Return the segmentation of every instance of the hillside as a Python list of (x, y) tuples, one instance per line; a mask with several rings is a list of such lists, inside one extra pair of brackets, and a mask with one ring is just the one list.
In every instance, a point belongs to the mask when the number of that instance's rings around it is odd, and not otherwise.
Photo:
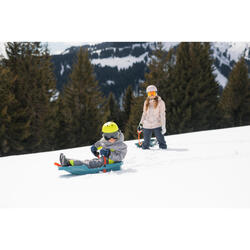
[[(152, 42), (105, 42), (96, 44), (83, 42), (81, 43), (51, 42), (47, 44), (52, 56), (52, 61), (54, 65), (54, 70), (57, 81), (57, 89), (61, 90), (67, 81), (68, 83), (69, 75), (76, 60), (77, 51), (79, 50), (80, 46), (89, 50), (89, 54), (91, 61), (94, 66), (94, 71), (102, 91), (106, 96), (112, 91), (120, 102), (120, 103), (125, 90), (131, 84), (135, 92), (137, 92), (139, 83), (145, 81), (145, 74), (148, 70), (148, 64), (153, 50), (155, 49), (156, 43)], [(246, 62), (249, 66), (249, 75), (250, 73), (250, 42), (212, 42), (211, 45), (212, 54), (214, 59), (214, 74), (216, 75), (216, 79), (222, 88), (226, 86), (228, 78), (233, 66), (238, 60), (240, 56), (244, 56)], [(164, 48), (167, 52), (171, 48), (176, 48), (180, 42), (163, 42)], [(0, 54), (6, 56), (4, 49), (4, 43), (0, 43)]]
[[(137, 93), (138, 85), (139, 83), (145, 80), (144, 74), (149, 70), (147, 66), (153, 51), (155, 49), (156, 43), (142, 42), (107, 42), (102, 43), (89, 45), (84, 45), (83, 47), (89, 50), (90, 59), (93, 65), (97, 80), (98, 80), (103, 93), (106, 95), (111, 91), (115, 93), (117, 99), (121, 98), (124, 91), (131, 84)], [(213, 42), (211, 45), (212, 54), (214, 59), (214, 73), (218, 82), (223, 89), (226, 86), (229, 74), (231, 71), (234, 64), (238, 61), (239, 57), (244, 56), (245, 59), (249, 66), (249, 74), (250, 72), (250, 43), (244, 42), (233, 43), (231, 42)], [(63, 51), (60, 55), (54, 55), (52, 59), (55, 66), (55, 72), (57, 80), (57, 88), (60, 90), (67, 81), (72, 68), (72, 66), (76, 58), (76, 54), (80, 47), (78, 46), (73, 46)], [(163, 45), (165, 50), (167, 51), (171, 48), (177, 48), (179, 42), (164, 42)]]
[(81, 176), (74, 176), (62, 171), (58, 171), (53, 162), (58, 161), (59, 153), (64, 152), (66, 156), (79, 159), (92, 158), (89, 147), (77, 148), (59, 151), (4, 157), (0, 158), (0, 207), (115, 207), (130, 207), (207, 208), (250, 208), (250, 126), (166, 136), (168, 150), (159, 150), (157, 145), (149, 151), (143, 151), (134, 145), (135, 141), (127, 141), (128, 151), (122, 171)]

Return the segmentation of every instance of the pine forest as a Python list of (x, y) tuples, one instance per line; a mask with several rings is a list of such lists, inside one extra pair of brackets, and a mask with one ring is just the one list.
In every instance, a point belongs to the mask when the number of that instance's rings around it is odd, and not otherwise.
[[(55, 74), (53, 61), (48, 49), (39, 42), (7, 42), (5, 48), (7, 57), (1, 57), (0, 63), (0, 156), (14, 155), (56, 150), (90, 145), (102, 137), (101, 129), (104, 122), (115, 121), (125, 136), (125, 140), (137, 139), (137, 127), (140, 121), (146, 96), (146, 87), (154, 84), (158, 90), (158, 94), (166, 103), (166, 125), (167, 135), (238, 126), (250, 125), (250, 80), (247, 65), (243, 57), (234, 65), (225, 88), (221, 89), (214, 74), (214, 60), (212, 56), (210, 43), (202, 42), (183, 42), (168, 51), (164, 50), (161, 43), (157, 43), (155, 50), (153, 50), (148, 63), (148, 70), (142, 71), (144, 80), (136, 89), (125, 74), (123, 78), (125, 89), (122, 93), (122, 99), (120, 103), (111, 90), (112, 86), (105, 90), (101, 87), (97, 78), (87, 49), (83, 47), (79, 50), (73, 64), (72, 69), (66, 83), (58, 88)], [(60, 94), (56, 95), (58, 89)], [(119, 54), (119, 49), (115, 52)]]

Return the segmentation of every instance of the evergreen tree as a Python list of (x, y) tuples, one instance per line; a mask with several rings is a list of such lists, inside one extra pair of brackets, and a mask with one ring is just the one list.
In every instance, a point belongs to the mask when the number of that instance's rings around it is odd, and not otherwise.
[[(25, 43), (15, 43), (7, 43), (6, 50), (8, 58), (3, 60), (5, 65), (11, 72), (14, 76), (15, 80), (13, 84), (13, 93), (17, 102), (15, 112), (13, 116), (12, 122), (16, 123), (16, 126), (20, 126), (20, 129), (23, 129), (19, 144), (20, 146), (17, 153), (22, 153), (35, 152), (53, 149), (54, 129), (54, 114), (51, 102), (51, 98), (55, 89), (56, 83), (53, 74), (52, 65), (50, 61), (50, 57), (46, 48), (43, 48), (39, 42)], [(22, 120), (23, 125), (19, 124)]]
[(11, 128), (11, 114), (12, 106), (14, 106), (15, 102), (15, 98), (11, 90), (13, 81), (13, 78), (11, 74), (7, 69), (0, 66), (0, 101), (1, 99), (0, 106), (0, 156), (11, 154), (10, 153), (12, 149), (11, 146), (11, 132), (10, 134)]
[(213, 60), (211, 55), (210, 44), (208, 43), (181, 43), (177, 50), (176, 59), (176, 63), (173, 70), (174, 78), (171, 84), (169, 91), (170, 94), (167, 107), (167, 128), (173, 133), (179, 133), (203, 130), (206, 129), (210, 129), (218, 127), (218, 102), (219, 88), (218, 84), (215, 80), (215, 77), (213, 73)]
[(134, 98), (133, 91), (131, 85), (129, 85), (125, 92), (124, 98), (123, 101), (123, 109), (124, 109), (122, 113), (122, 121), (121, 130), (124, 131), (126, 125), (129, 119), (130, 113), (131, 115), (131, 110)]
[(135, 97), (132, 102), (130, 115), (125, 127), (125, 138), (126, 140), (135, 139), (137, 138), (137, 128), (139, 124), (143, 111), (144, 100), (145, 100), (144, 96), (137, 96), (139, 97)]
[(31, 124), (30, 117), (28, 110), (29, 108), (26, 102), (25, 92), (26, 94), (30, 90), (28, 90), (26, 82), (22, 83), (20, 79), (19, 68), (18, 64), (20, 65), (22, 61), (21, 43), (9, 43), (6, 47), (6, 51), (8, 59), (2, 59), (3, 67), (10, 72), (10, 77), (8, 77), (8, 81), (12, 83), (10, 87), (10, 91), (14, 97), (14, 101), (13, 105), (9, 106), (9, 110), (11, 115), (11, 126), (8, 133), (9, 135), (9, 148), (10, 146), (9, 154), (19, 154), (28, 152), (26, 148), (27, 144), (27, 139), (31, 137), (30, 122)]
[(149, 66), (149, 73), (145, 74), (146, 83), (145, 88), (149, 85), (154, 85), (158, 88), (158, 93), (161, 97), (165, 97), (167, 94), (168, 87), (169, 87), (167, 83), (173, 63), (173, 49), (172, 49), (168, 52), (163, 49), (163, 47), (162, 43), (157, 43), (156, 49), (153, 52)]
[(190, 43), (190, 52), (192, 60), (192, 78), (189, 85), (187, 87), (188, 94), (190, 99), (191, 113), (191, 117), (188, 128), (192, 131), (204, 130), (218, 128), (219, 124), (218, 104), (219, 100), (219, 85), (215, 79), (215, 75), (213, 74), (214, 68), (213, 64), (214, 60), (212, 54), (209, 43)]
[[(51, 150), (55, 149), (55, 143), (54, 141), (56, 136), (55, 131), (57, 125), (56, 117), (57, 102), (52, 100), (52, 98), (56, 91), (56, 82), (53, 71), (53, 67), (51, 62), (51, 58), (48, 52), (47, 48), (40, 51), (38, 66), (39, 71), (38, 69), (37, 86), (36, 88), (37, 92), (36, 96), (40, 97), (36, 107), (37, 111), (37, 115), (36, 122), (37, 126), (36, 129), (37, 137), (40, 138), (40, 150)], [(38, 49), (40, 48), (38, 43)]]
[(113, 93), (111, 91), (110, 93), (107, 100), (107, 104), (105, 106), (104, 110), (106, 114), (106, 121), (113, 121), (117, 123), (120, 128), (121, 120), (121, 112), (119, 107), (117, 103)]
[(88, 51), (81, 48), (78, 54), (77, 61), (73, 67), (72, 73), (70, 77), (70, 81), (67, 85), (64, 91), (63, 99), (66, 109), (66, 128), (67, 133), (68, 147), (74, 147), (93, 144), (99, 138), (100, 134), (100, 130), (104, 119), (103, 104), (103, 100), (101, 97), (101, 93), (98, 87), (98, 83), (95, 79), (93, 72), (93, 68), (89, 60), (88, 55)]
[(250, 80), (248, 76), (248, 70), (247, 66), (243, 57), (234, 65), (234, 66), (230, 75), (228, 83), (223, 91), (222, 96), (220, 102), (220, 106), (223, 112), (225, 121), (224, 125), (229, 126), (238, 126), (250, 124)]
[(72, 137), (69, 125), (70, 121), (69, 118), (71, 115), (71, 110), (64, 100), (62, 94), (60, 94), (60, 95), (56, 102), (57, 103), (56, 108), (56, 118), (55, 118), (57, 122), (56, 121), (55, 138), (55, 145), (56, 149), (63, 149), (71, 147), (71, 139)]

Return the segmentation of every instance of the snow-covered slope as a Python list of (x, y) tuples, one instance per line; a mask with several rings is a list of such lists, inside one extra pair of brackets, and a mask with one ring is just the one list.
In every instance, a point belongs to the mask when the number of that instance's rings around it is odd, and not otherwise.
[[(236, 63), (239, 59), (239, 57), (243, 56), (244, 58), (249, 59), (250, 59), (249, 55), (250, 49), (250, 42), (215, 42), (213, 43), (212, 44), (212, 48), (222, 53), (225, 59), (226, 57), (228, 61), (229, 60), (234, 60)], [(218, 56), (218, 53), (216, 53), (216, 56)]]
[(62, 171), (58, 171), (53, 162), (58, 161), (59, 153), (64, 152), (68, 157), (84, 159), (92, 157), (89, 147), (85, 147), (66, 150), (0, 158), (0, 207), (187, 207), (197, 208), (204, 207), (209, 208), (214, 207), (250, 207), (250, 126), (166, 136), (168, 150), (159, 150), (157, 146), (145, 152), (134, 145), (135, 141), (127, 141), (128, 151), (122, 171), (81, 176), (74, 176)]
[(92, 44), (91, 43), (83, 42), (49, 42), (47, 43), (43, 43), (48, 45), (48, 49), (50, 50), (50, 54), (55, 55), (63, 53), (67, 48), (74, 46), (80, 46), (88, 44)]
[(216, 67), (213, 73), (215, 76), (216, 74), (216, 81), (224, 88), (226, 85), (228, 80)]
[(1, 57), (1, 56), (6, 57), (5, 47), (5, 43), (1, 42), (0, 43), (0, 59)]
[(146, 56), (147, 58), (147, 53), (145, 53), (138, 57), (135, 57), (130, 55), (125, 57), (119, 58), (121, 57), (117, 57), (98, 59), (93, 59), (91, 62), (92, 64), (99, 65), (103, 67), (105, 66), (116, 67), (118, 68), (118, 70), (122, 69), (126, 69), (132, 66), (134, 63), (143, 61)]
[[(250, 59), (249, 56), (250, 46), (250, 42), (211, 42), (211, 47), (214, 51), (214, 57), (221, 57), (221, 55), (223, 55), (224, 63), (228, 64), (228, 61), (233, 60), (236, 62), (239, 60), (239, 57), (243, 56), (247, 59)], [(64, 53), (69, 50), (68, 49), (69, 47), (74, 46), (78, 46), (88, 44), (90, 45), (92, 43), (48, 43), (49, 48), (51, 48), (51, 53), (54, 54)], [(168, 50), (175, 46), (176, 46), (180, 43), (178, 42), (163, 42), (163, 49)], [(150, 42), (152, 43), (147, 43), (143, 46), (146, 47), (148, 44), (152, 50), (155, 48), (155, 43)], [(136, 47), (136, 44), (131, 47)], [(92, 50), (92, 52), (97, 52), (94, 50)], [(100, 54), (100, 49), (99, 52)]]
[[(63, 53), (67, 48), (74, 46), (80, 46), (88, 44), (92, 44), (91, 43), (81, 42), (43, 42), (42, 44), (46, 46), (48, 45), (48, 48), (50, 52), (50, 54), (55, 55)], [(4, 42), (0, 42), (0, 55), (4, 55), (2, 56), (6, 57), (5, 47), (5, 43)]]

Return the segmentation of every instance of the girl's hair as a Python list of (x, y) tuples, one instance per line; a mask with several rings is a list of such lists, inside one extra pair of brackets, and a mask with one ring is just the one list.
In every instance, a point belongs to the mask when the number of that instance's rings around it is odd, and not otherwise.
[[(154, 107), (155, 109), (158, 105), (158, 100), (159, 102), (158, 97), (157, 95), (153, 100), (154, 100)], [(147, 96), (146, 103), (146, 112), (148, 110), (150, 98), (148, 97)]]

